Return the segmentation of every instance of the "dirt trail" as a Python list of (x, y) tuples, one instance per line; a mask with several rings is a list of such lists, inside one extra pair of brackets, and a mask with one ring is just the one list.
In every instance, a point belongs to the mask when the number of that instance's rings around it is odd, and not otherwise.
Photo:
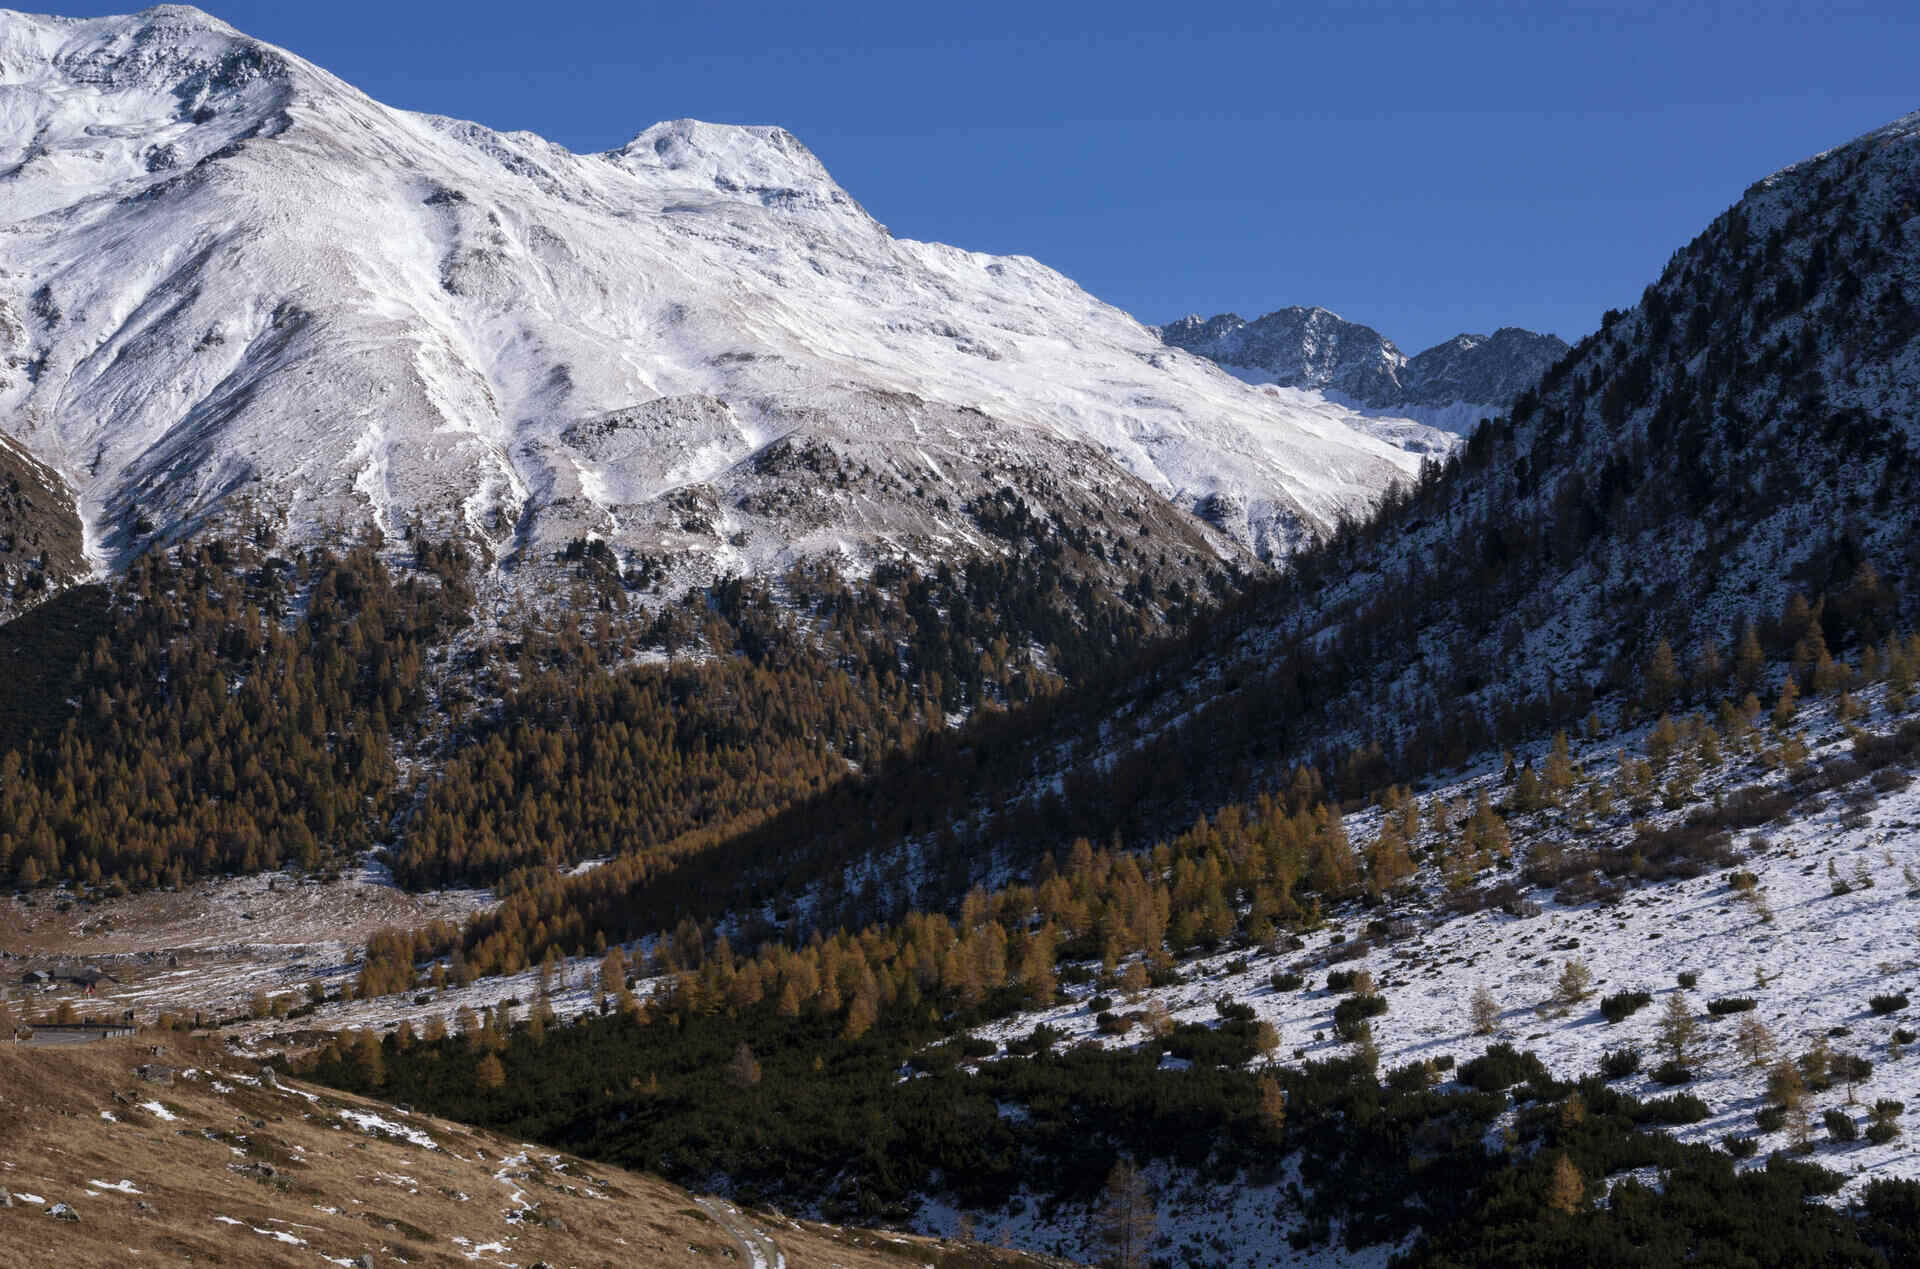
[(779, 1247), (771, 1237), (750, 1223), (738, 1208), (724, 1200), (701, 1196), (695, 1199), (696, 1203), (707, 1212), (740, 1243), (746, 1254), (749, 1269), (787, 1269), (787, 1261)]

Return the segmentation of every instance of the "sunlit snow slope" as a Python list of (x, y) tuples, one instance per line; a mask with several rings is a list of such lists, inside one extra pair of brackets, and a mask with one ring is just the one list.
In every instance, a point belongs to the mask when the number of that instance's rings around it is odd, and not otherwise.
[(161, 6), (134, 16), (78, 21), (0, 11), (0, 423), (75, 484), (92, 539), (108, 562), (249, 502), (302, 538), (371, 521), (394, 533), (414, 519), (474, 535), (504, 567), (542, 559), (575, 537), (601, 537), (626, 552), (729, 568), (766, 566), (795, 553), (963, 550), (979, 545), (965, 504), (1007, 484), (1045, 504), (1090, 507), (1167, 499), (1214, 522), (1191, 532), (1219, 555), (1279, 554), (1371, 498), (1418, 460), (1354, 429), (1340, 407), (1296, 408), (1180, 351), (1038, 262), (894, 238), (837, 185), (802, 143), (780, 128), (662, 122), (614, 152), (578, 156), (536, 136), (385, 108), (326, 72), (184, 6)]

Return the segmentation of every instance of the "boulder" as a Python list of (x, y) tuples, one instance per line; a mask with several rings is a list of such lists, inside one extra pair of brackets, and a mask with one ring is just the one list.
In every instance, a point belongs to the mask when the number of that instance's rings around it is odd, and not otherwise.
[(80, 1218), (77, 1212), (69, 1205), (63, 1202), (53, 1204), (48, 1210), (48, 1216), (64, 1222), (78, 1222)]

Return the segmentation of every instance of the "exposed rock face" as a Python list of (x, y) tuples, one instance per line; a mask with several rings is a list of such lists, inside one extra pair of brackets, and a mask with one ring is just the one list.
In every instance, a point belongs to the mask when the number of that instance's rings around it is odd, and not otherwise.
[(0, 621), (5, 621), (88, 576), (90, 569), (85, 553), (84, 530), (72, 491), (58, 473), (34, 458), (19, 443), (0, 432)]

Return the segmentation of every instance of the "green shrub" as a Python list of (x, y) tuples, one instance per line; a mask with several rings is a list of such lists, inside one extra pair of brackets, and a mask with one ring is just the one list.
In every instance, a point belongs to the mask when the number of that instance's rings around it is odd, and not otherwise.
[(1054, 1044), (1065, 1037), (1065, 1032), (1042, 1023), (1036, 1025), (1026, 1037), (1009, 1039), (1005, 1044), (1009, 1054), (1025, 1056), (1047, 1051)]
[(1757, 1128), (1763, 1133), (1771, 1133), (1781, 1131), (1786, 1126), (1787, 1112), (1784, 1107), (1774, 1106), (1764, 1106), (1757, 1111), (1755, 1116)]
[(1683, 971), (1678, 974), (1677, 979), (1680, 988), (1690, 990), (1697, 986), (1698, 976), (1697, 972), (1689, 971)]
[(1756, 1006), (1755, 999), (1748, 997), (1729, 997), (1710, 1000), (1707, 1005), (1708, 1014), (1716, 1017), (1754, 1010)]
[(1600, 1064), (1601, 1073), (1608, 1080), (1618, 1080), (1633, 1075), (1641, 1069), (1642, 1055), (1637, 1047), (1630, 1045), (1617, 1050), (1608, 1050), (1603, 1054)]
[(1304, 986), (1305, 980), (1301, 974), (1291, 971), (1275, 971), (1272, 976), (1271, 981), (1274, 990), (1282, 992), (1296, 991)]
[(1869, 1004), (1871, 1011), (1877, 1015), (1887, 1015), (1906, 1008), (1910, 1002), (1906, 993), (1893, 993), (1891, 994), (1877, 994), (1870, 997)]
[(1688, 1083), (1693, 1079), (1693, 1072), (1682, 1063), (1669, 1059), (1653, 1069), (1650, 1074), (1652, 1079), (1661, 1084), (1670, 1086)]
[(1884, 1098), (1876, 1101), (1869, 1113), (1869, 1125), (1866, 1132), (1868, 1140), (1877, 1145), (1889, 1142), (1899, 1135), (1898, 1117), (1905, 1111), (1904, 1103), (1897, 1100)]
[(1602, 998), (1600, 1006), (1601, 1013), (1608, 1023), (1613, 1024), (1624, 1020), (1639, 1009), (1650, 1005), (1652, 998), (1651, 993), (1643, 990), (1614, 993)]
[(1345, 1040), (1352, 1040), (1357, 1036), (1360, 1025), (1367, 1020), (1381, 1015), (1388, 1011), (1388, 1004), (1385, 997), (1376, 996), (1348, 996), (1337, 1002), (1333, 1012), (1333, 1026), (1335, 1033)]
[(1845, 1143), (1855, 1141), (1858, 1136), (1858, 1129), (1851, 1117), (1840, 1109), (1831, 1109), (1824, 1112), (1822, 1119), (1833, 1141)]
[(1551, 1077), (1539, 1059), (1530, 1052), (1522, 1053), (1505, 1041), (1491, 1047), (1482, 1055), (1465, 1063), (1460, 1068), (1458, 1080), (1482, 1092), (1497, 1092), (1515, 1084), (1537, 1080), (1542, 1084), (1551, 1082)]
[(1757, 1138), (1730, 1134), (1723, 1139), (1722, 1144), (1729, 1155), (1736, 1159), (1744, 1159), (1752, 1157), (1757, 1152)]
[(1327, 991), (1341, 992), (1349, 990), (1356, 975), (1360, 971), (1350, 970), (1335, 970), (1328, 973), (1326, 986)]
[(1708, 1105), (1699, 1097), (1689, 1094), (1677, 1094), (1644, 1102), (1635, 1118), (1637, 1122), (1649, 1122), (1671, 1125), (1695, 1123), (1705, 1119), (1711, 1113)]

